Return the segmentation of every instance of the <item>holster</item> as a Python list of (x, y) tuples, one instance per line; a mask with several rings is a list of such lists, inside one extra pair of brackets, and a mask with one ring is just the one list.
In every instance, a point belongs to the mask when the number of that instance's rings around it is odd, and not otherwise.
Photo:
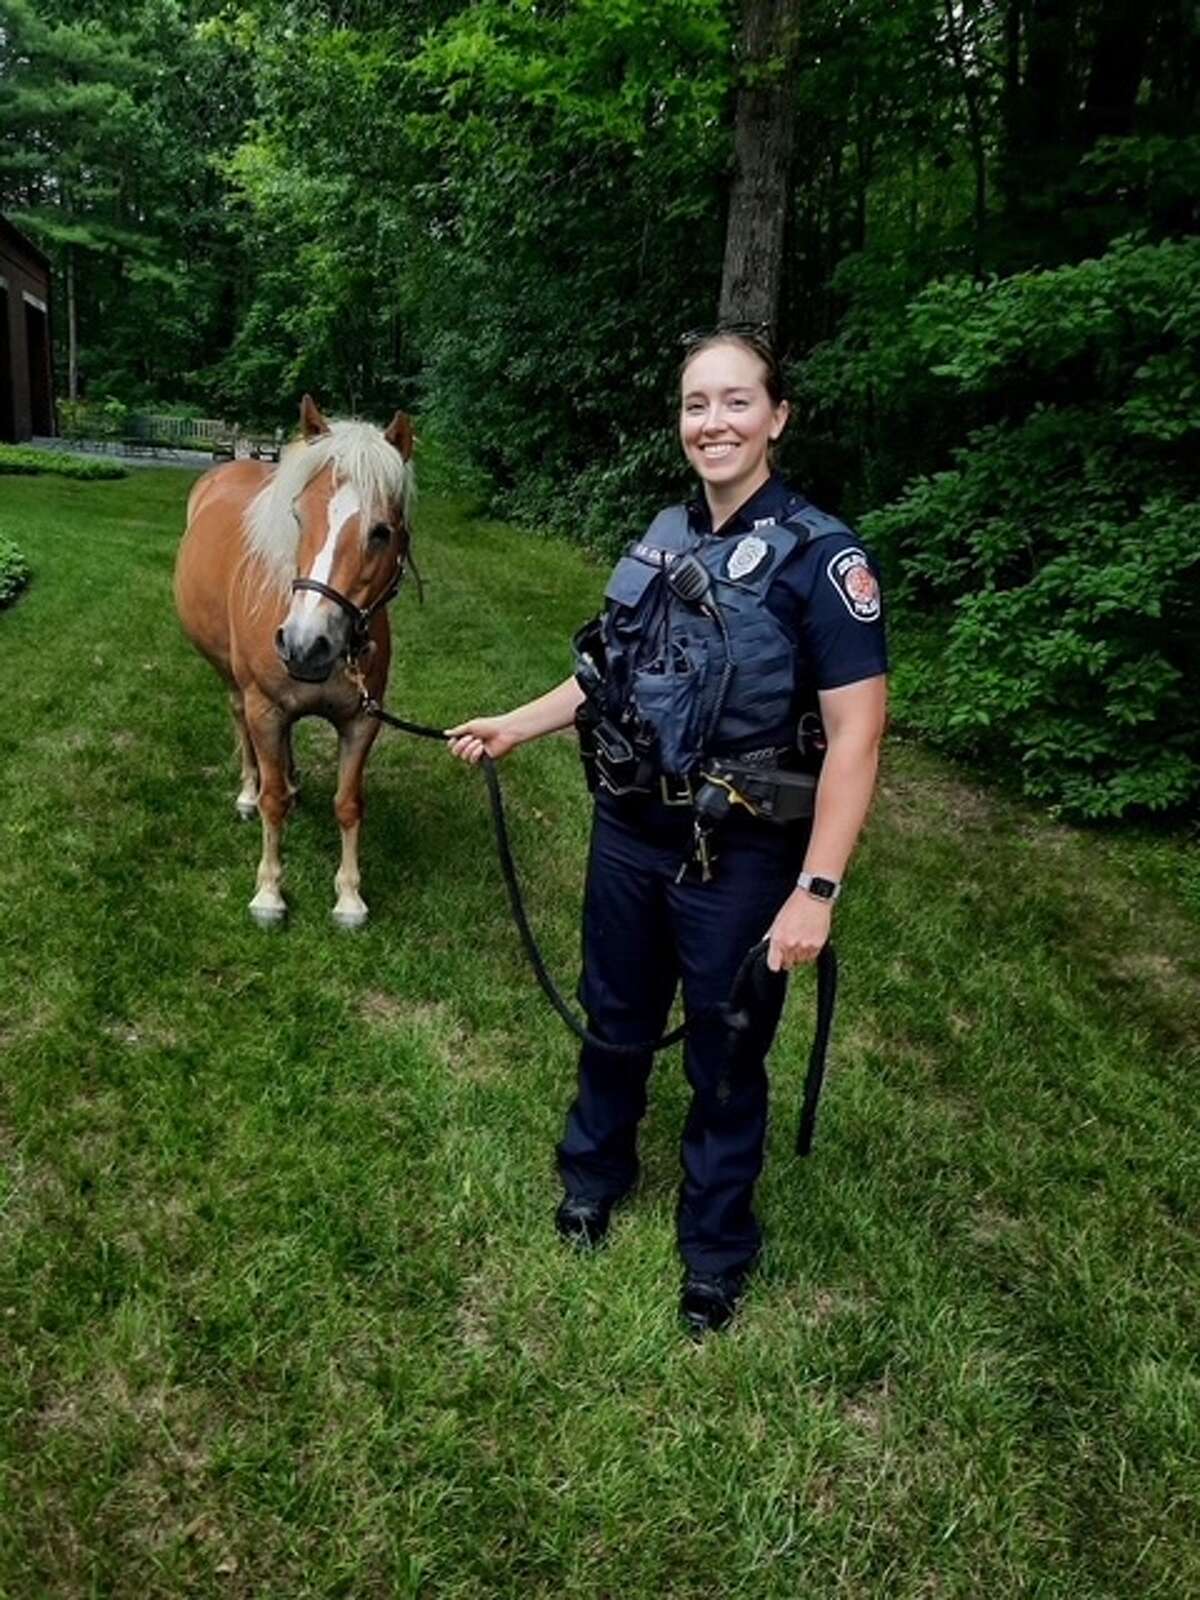
[(607, 717), (601, 717), (594, 730), (597, 772), (600, 783), (612, 794), (649, 793), (653, 788), (658, 774), (657, 743), (652, 730), (635, 723), (620, 727)]
[(603, 713), (592, 699), (585, 699), (577, 709), (574, 718), (579, 741), (579, 749), (588, 788), (592, 793), (600, 786), (615, 795), (652, 792), (657, 776), (656, 741), (652, 730), (635, 723), (619, 724)]

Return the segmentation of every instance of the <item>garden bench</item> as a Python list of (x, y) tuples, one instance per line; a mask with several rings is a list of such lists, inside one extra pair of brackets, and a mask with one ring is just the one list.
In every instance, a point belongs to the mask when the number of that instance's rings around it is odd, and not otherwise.
[(249, 452), (252, 459), (268, 461), (278, 463), (282, 446), (282, 440), (277, 436), (255, 436), (250, 439), (250, 447)]

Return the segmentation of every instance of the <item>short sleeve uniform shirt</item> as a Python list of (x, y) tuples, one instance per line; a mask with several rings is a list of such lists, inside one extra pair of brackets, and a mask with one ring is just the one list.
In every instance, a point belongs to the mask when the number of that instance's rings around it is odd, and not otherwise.
[[(817, 692), (838, 688), (888, 672), (888, 663), (877, 566), (871, 555), (850, 531), (816, 538), (798, 548), (781, 567), (768, 592), (765, 603), (792, 640), (797, 657), (796, 692), (791, 728), (781, 731), (781, 742), (792, 742), (798, 727), (803, 750), (806, 726), (820, 737)], [(698, 536), (725, 540), (751, 534), (757, 524), (768, 521), (784, 523), (789, 515), (811, 504), (774, 474), (714, 534), (708, 505), (702, 498), (687, 505), (690, 527)]]

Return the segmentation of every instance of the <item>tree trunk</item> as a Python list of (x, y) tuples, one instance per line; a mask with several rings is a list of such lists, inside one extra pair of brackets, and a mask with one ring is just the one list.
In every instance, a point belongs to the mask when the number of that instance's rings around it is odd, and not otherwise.
[(1003, 194), (1005, 210), (1011, 214), (1016, 210), (1018, 152), (1024, 148), (1025, 140), (1021, 75), (1021, 54), (1023, 31), (1023, 0), (1007, 0), (1004, 15), (1004, 45), (1003, 74), (1000, 101), (1001, 125), (998, 185)]
[[(868, 203), (874, 163), (874, 137), (859, 133), (855, 140), (855, 150), (854, 209), (851, 248), (859, 253), (866, 248)], [(871, 125), (875, 126), (875, 118), (872, 114)]]
[(828, 167), (828, 195), (824, 281), (826, 294), (832, 309), (833, 301), (831, 287), (836, 270), (843, 256), (844, 221), (842, 211), (842, 182), (843, 142), (840, 134), (831, 145)]
[(1076, 132), (1078, 113), (1071, 92), (1072, 49), (1076, 18), (1076, 6), (1067, 0), (1032, 0), (1027, 22), (1027, 55), (1025, 85), (1028, 104), (1028, 134), (1034, 150), (1039, 152), (1054, 146), (1061, 140), (1073, 141)]
[(981, 85), (973, 64), (979, 59), (978, 36), (968, 39), (967, 28), (976, 21), (973, 7), (957, 7), (954, 0), (944, 0), (947, 37), (961, 83), (966, 112), (974, 175), (973, 241), (972, 250), (974, 276), (982, 276), (983, 248), (987, 219), (987, 157), (983, 110), (981, 106)]
[(1133, 129), (1134, 113), (1145, 60), (1151, 21), (1150, 8), (1141, 0), (1107, 0), (1100, 13), (1091, 57), (1083, 116), (1084, 143), (1089, 147), (1103, 136), (1127, 136)]
[(1010, 57), (1005, 96), (1006, 121), (1001, 178), (1008, 224), (1005, 235), (1007, 269), (1037, 261), (1046, 266), (1061, 258), (1069, 237), (1059, 223), (1058, 212), (1075, 177), (1081, 149), (1082, 62), (1078, 42), (1082, 0), (1016, 0), (1008, 13), (1010, 51), (1019, 40), (1023, 69), (1018, 83), (1012, 83), (1011, 68), (1019, 63)]
[(720, 321), (760, 321), (775, 326), (778, 317), (783, 267), (783, 252), (794, 139), (792, 76), (796, 38), (794, 0), (744, 0), (739, 55), (743, 73), (735, 107), (734, 170), (731, 185), (719, 312)]
[(68, 339), (68, 399), (73, 402), (78, 399), (78, 353), (75, 269), (75, 254), (73, 246), (67, 244), (65, 265)]

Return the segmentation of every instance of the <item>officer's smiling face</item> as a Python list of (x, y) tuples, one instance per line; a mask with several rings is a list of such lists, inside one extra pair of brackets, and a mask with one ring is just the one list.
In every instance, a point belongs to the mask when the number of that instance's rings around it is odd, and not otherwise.
[(684, 452), (703, 483), (724, 503), (737, 504), (753, 493), (769, 476), (768, 446), (781, 435), (789, 412), (786, 401), (775, 407), (765, 386), (763, 361), (750, 350), (732, 341), (703, 348), (684, 368), (681, 387), (680, 434)]

